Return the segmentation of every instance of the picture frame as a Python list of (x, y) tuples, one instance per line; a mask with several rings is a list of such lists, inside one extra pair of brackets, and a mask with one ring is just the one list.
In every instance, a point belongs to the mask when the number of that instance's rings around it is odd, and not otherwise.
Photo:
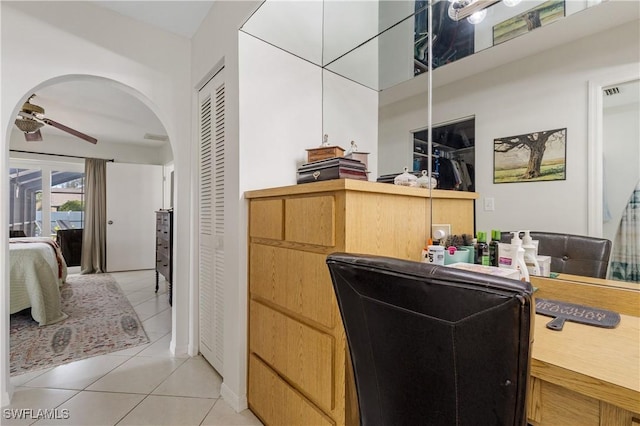
[(499, 138), (494, 139), (494, 184), (543, 181), (566, 180), (566, 146), (567, 128), (555, 129)]
[(549, 0), (524, 12), (493, 26), (493, 46), (497, 45), (540, 27), (546, 25), (564, 17), (566, 12), (565, 9), (565, 0)]

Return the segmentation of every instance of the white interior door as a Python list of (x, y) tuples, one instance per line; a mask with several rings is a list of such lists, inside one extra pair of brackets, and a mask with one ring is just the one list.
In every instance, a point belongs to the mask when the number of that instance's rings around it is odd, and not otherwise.
[(150, 269), (155, 269), (155, 211), (162, 207), (163, 179), (163, 166), (155, 165), (116, 163), (107, 163), (107, 195), (106, 199), (107, 223), (107, 248), (106, 259), (108, 272)]
[(224, 220), (225, 164), (225, 98), (224, 69), (213, 77), (199, 92), (199, 217), (198, 223), (199, 231), (198, 283), (199, 287), (199, 333), (200, 351), (207, 361), (222, 375), (223, 370), (224, 316)]

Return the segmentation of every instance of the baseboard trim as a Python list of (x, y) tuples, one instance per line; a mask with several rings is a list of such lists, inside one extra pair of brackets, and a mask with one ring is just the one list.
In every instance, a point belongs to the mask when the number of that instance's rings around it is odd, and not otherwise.
[(171, 343), (170, 344), (170, 351), (172, 355), (173, 356), (177, 356), (186, 354), (188, 355), (189, 354), (188, 349), (188, 345), (176, 345), (174, 340), (172, 339)]
[[(0, 393), (0, 406), (4, 407), (9, 405), (11, 403), (11, 399), (13, 395), (13, 386), (9, 384), (9, 389), (6, 391)], [(7, 382), (9, 381), (9, 377), (7, 377)]]
[(221, 386), (221, 395), (224, 401), (232, 407), (238, 413), (248, 408), (248, 402), (246, 396), (240, 397), (234, 392), (223, 382)]

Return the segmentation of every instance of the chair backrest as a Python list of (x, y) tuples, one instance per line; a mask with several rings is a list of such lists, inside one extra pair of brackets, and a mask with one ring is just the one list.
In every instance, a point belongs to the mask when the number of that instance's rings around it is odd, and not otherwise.
[(327, 261), (347, 337), (355, 378), (361, 425), (526, 425), (526, 395), (531, 356), (533, 303), (530, 283), (441, 266), (383, 257), (336, 253), (328, 256)]
[(26, 237), (25, 231), (23, 230), (11, 230), (9, 231), (10, 235), (9, 234), (10, 238), (21, 238)]
[[(533, 240), (539, 240), (538, 255), (546, 255), (551, 257), (550, 271), (598, 278), (606, 278), (612, 244), (610, 240), (586, 236), (548, 232), (532, 231), (530, 233)], [(512, 234), (504, 231), (501, 235), (501, 242), (511, 242)]]

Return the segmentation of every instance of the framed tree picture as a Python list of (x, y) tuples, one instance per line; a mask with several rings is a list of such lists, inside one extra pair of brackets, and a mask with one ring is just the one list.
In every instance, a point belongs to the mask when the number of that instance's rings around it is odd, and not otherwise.
[(494, 183), (506, 183), (540, 181), (566, 180), (566, 144), (567, 128), (562, 128), (494, 139)]
[(493, 27), (493, 45), (499, 44), (540, 27), (551, 23), (565, 16), (565, 0), (549, 0), (526, 11), (502, 22)]

